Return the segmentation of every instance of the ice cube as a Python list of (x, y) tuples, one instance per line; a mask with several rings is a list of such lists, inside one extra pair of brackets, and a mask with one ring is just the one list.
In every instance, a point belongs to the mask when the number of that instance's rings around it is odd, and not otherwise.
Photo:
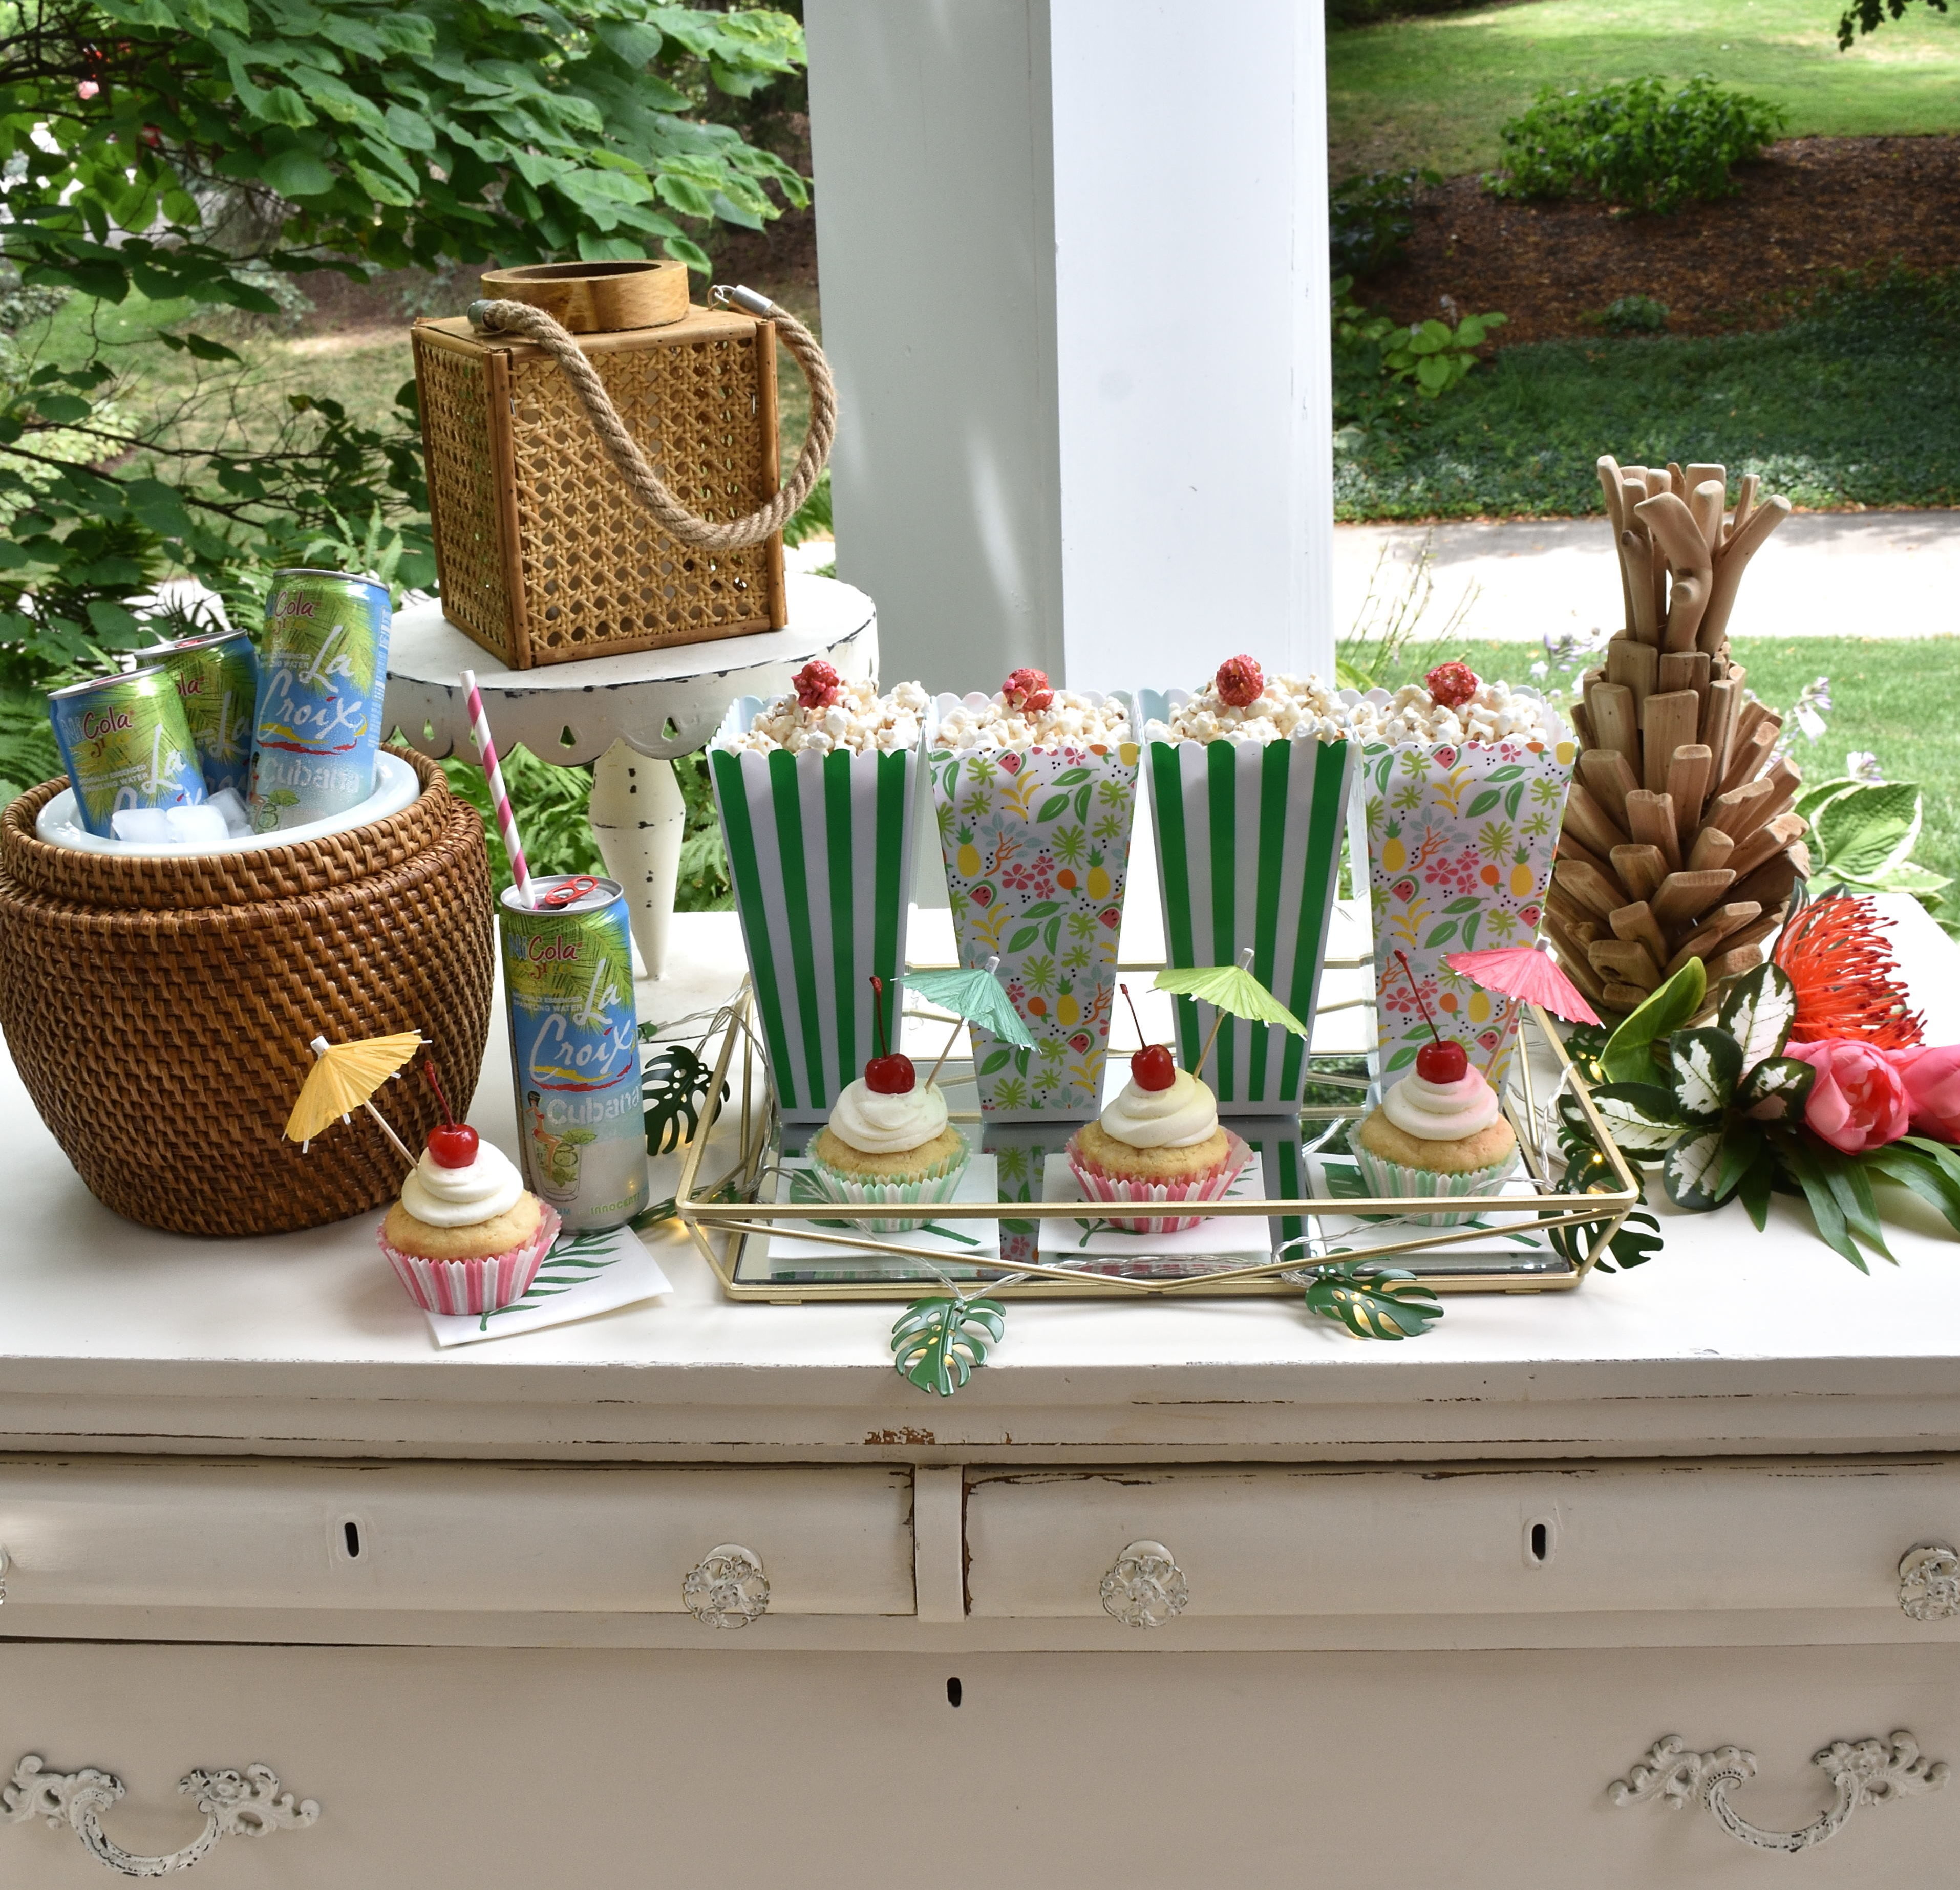
[(165, 810), (167, 841), (174, 844), (206, 846), (221, 845), (228, 837), (228, 824), (222, 813), (208, 803), (174, 807)]
[(157, 808), (116, 810), (112, 814), (112, 837), (115, 839), (151, 845), (166, 843), (172, 838), (168, 829), (166, 810)]
[(243, 800), (235, 789), (227, 787), (211, 794), (206, 804), (217, 810), (223, 819), (228, 836), (243, 837), (251, 832), (250, 816)]

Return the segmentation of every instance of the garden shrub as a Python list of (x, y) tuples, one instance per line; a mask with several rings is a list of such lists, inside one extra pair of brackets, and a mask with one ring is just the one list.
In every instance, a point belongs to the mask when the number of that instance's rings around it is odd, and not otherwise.
[(1705, 75), (1695, 76), (1672, 94), (1661, 78), (1649, 78), (1606, 85), (1591, 92), (1545, 88), (1529, 110), (1500, 128), (1503, 167), (1484, 178), (1485, 187), (1498, 196), (1544, 199), (1589, 195), (1631, 209), (1668, 213), (1690, 202), (1713, 199), (1735, 193), (1730, 166), (1758, 155), (1785, 128), (1785, 113), (1769, 102), (1718, 84)]
[(1652, 297), (1636, 294), (1618, 297), (1597, 314), (1587, 318), (1616, 334), (1659, 332), (1666, 330), (1671, 311), (1668, 304)]
[(1402, 246), (1414, 232), (1413, 207), (1418, 185), (1441, 183), (1440, 175), (1432, 170), (1379, 171), (1347, 177), (1331, 192), (1329, 212), (1330, 255), (1332, 275), (1351, 278), (1366, 276), (1401, 256)]

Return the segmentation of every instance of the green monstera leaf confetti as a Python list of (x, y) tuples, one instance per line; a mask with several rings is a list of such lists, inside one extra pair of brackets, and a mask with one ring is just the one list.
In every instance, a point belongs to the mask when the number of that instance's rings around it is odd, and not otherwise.
[[(700, 1110), (712, 1087), (712, 1074), (706, 1064), (690, 1048), (673, 1044), (648, 1058), (642, 1072), (648, 1148), (651, 1156), (668, 1154), (681, 1147), (698, 1128)], [(721, 1096), (726, 1101), (728, 1087), (724, 1082)]]
[(988, 1299), (943, 1296), (912, 1303), (894, 1325), (891, 1344), (896, 1370), (922, 1391), (948, 1398), (967, 1383), (972, 1371), (985, 1365), (989, 1347), (1000, 1341), (1004, 1329), (1004, 1309), (999, 1302)]
[(1316, 1316), (1337, 1320), (1356, 1337), (1396, 1340), (1420, 1335), (1443, 1316), (1443, 1309), (1434, 1292), (1407, 1270), (1363, 1260), (1327, 1263), (1315, 1266), (1304, 1296), (1306, 1309)]

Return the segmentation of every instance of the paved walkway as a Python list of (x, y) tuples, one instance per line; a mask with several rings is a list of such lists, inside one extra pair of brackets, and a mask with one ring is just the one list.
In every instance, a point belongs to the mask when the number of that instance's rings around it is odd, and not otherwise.
[[(1618, 626), (1621, 595), (1608, 528), (1602, 519), (1435, 525), (1338, 525), (1335, 529), (1335, 622), (1344, 633), (1361, 613), (1371, 581), (1391, 600), (1402, 594), (1426, 537), (1433, 534), (1434, 593), (1424, 622), (1438, 629), (1468, 588), (1476, 590), (1462, 629), (1469, 638), (1538, 641), (1547, 635)], [(1960, 634), (1960, 511), (1796, 514), (1782, 527), (1748, 566), (1730, 628), (1736, 635), (1920, 637)]]

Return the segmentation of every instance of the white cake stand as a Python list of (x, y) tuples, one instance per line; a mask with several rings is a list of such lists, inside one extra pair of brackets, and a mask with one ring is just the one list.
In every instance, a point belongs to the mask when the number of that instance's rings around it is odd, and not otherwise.
[(626, 888), (634, 936), (649, 977), (664, 976), (685, 815), (670, 761), (705, 746), (735, 697), (784, 694), (795, 670), (815, 657), (829, 660), (846, 680), (875, 679), (879, 657), (875, 607), (864, 593), (834, 580), (792, 574), (786, 578), (790, 626), (784, 630), (512, 671), (446, 620), (438, 600), (409, 606), (396, 615), (390, 639), (384, 724), (433, 759), (459, 754), (475, 761), (460, 670), (474, 670), (499, 753), (520, 743), (537, 759), (556, 765), (595, 764), (590, 816), (608, 872)]

